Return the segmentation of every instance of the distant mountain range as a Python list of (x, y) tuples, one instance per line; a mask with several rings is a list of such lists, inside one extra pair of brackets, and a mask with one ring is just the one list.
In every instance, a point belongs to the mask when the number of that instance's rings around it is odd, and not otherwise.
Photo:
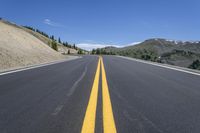
[[(196, 69), (200, 69), (200, 63), (198, 63), (198, 60), (200, 60), (200, 41), (177, 41), (164, 39), (156, 38), (158, 39), (153, 39), (145, 40), (144, 42), (134, 45), (121, 48), (111, 47), (107, 47), (100, 50), (104, 53), (110, 54), (108, 53), (114, 54), (136, 58), (153, 61), (163, 63), (180, 66), (185, 67), (189, 67), (193, 68), (192, 66), (192, 65), (196, 65), (194, 68)], [(194, 64), (192, 63), (197, 63), (198, 64)]]

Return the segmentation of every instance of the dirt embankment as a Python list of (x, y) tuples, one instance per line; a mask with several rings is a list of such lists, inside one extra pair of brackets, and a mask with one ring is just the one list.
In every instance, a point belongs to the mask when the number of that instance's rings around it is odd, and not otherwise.
[(18, 27), (8, 23), (2, 20), (0, 20), (0, 71), (2, 71), (8, 69), (16, 68), (31, 65), (43, 63), (66, 58), (66, 56), (62, 55), (56, 51), (51, 48), (40, 40), (35, 37), (29, 33)]

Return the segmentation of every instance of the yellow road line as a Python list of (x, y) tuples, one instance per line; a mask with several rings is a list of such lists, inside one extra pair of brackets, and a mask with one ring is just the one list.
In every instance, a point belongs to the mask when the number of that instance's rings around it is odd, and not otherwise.
[(90, 96), (88, 104), (86, 111), (82, 128), (82, 133), (94, 133), (95, 131), (95, 126), (96, 110), (97, 103), (98, 91), (99, 80), (100, 72), (100, 60), (98, 60), (98, 63), (96, 72), (94, 80), (93, 85)]
[(108, 86), (107, 83), (106, 75), (104, 65), (103, 60), (104, 59), (100, 58), (101, 63), (102, 77), (102, 90), (103, 112), (103, 125), (104, 133), (115, 133), (117, 132), (116, 129), (113, 113), (112, 108), (109, 92)]

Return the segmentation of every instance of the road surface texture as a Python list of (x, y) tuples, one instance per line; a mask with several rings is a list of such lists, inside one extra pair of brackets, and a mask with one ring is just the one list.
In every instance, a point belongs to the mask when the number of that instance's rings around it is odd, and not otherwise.
[(33, 69), (2, 75), (0, 77), (0, 133), (66, 133), (93, 132), (102, 133), (100, 132), (111, 133), (115, 132), (122, 133), (200, 133), (200, 76), (148, 64), (143, 63), (114, 56), (103, 56), (102, 58), (97, 56), (84, 56), (78, 59)]

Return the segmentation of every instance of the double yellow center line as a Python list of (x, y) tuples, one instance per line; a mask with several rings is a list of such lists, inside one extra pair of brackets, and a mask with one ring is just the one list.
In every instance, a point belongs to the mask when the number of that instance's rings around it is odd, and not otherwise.
[(95, 131), (96, 112), (97, 103), (98, 95), (98, 91), (100, 72), (100, 66), (101, 64), (102, 80), (102, 93), (103, 117), (103, 129), (104, 133), (117, 133), (116, 128), (113, 113), (112, 108), (109, 91), (107, 82), (105, 70), (102, 57), (100, 57), (98, 61), (97, 69), (96, 72), (92, 88), (88, 104), (85, 115), (82, 127), (82, 133), (94, 133)]

